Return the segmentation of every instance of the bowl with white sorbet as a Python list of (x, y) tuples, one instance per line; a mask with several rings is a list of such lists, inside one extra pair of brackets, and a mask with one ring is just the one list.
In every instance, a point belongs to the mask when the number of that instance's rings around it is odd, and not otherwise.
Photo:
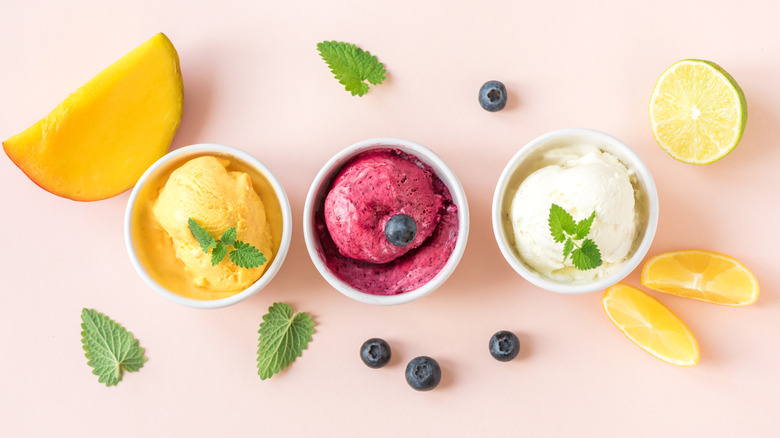
[(575, 294), (602, 290), (620, 281), (635, 269), (647, 253), (656, 232), (659, 210), (657, 190), (648, 168), (631, 148), (612, 136), (590, 129), (562, 129), (542, 135), (526, 145), (512, 157), (500, 177), (493, 197), (492, 218), (495, 237), (502, 254), (515, 271), (536, 286), (553, 292)]

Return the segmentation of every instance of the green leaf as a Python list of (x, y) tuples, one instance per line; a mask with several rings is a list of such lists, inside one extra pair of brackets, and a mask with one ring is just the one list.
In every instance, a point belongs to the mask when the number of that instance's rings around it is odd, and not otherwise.
[(230, 251), (229, 256), (230, 260), (238, 266), (244, 268), (254, 268), (264, 264), (267, 260), (259, 250), (250, 244), (240, 241), (235, 241), (234, 245), (234, 250)]
[(124, 371), (133, 372), (138, 371), (147, 359), (144, 355), (144, 349), (140, 347), (137, 339), (123, 327), (105, 315), (94, 310), (84, 308), (81, 315), (82, 323), (81, 340), (89, 366), (93, 368), (93, 374), (99, 376), (98, 381), (109, 386), (116, 385), (122, 378)]
[(216, 242), (214, 238), (192, 218), (188, 218), (188, 224), (189, 228), (194, 237), (204, 252), (207, 253), (209, 252), (211, 246), (216, 246)]
[(227, 254), (228, 250), (226, 246), (221, 242), (218, 242), (213, 250), (211, 254), (211, 262), (212, 266), (215, 266), (221, 262)]
[(580, 270), (587, 270), (595, 268), (602, 264), (600, 251), (593, 240), (587, 238), (579, 247), (575, 242), (583, 239), (589, 234), (596, 214), (595, 210), (588, 218), (575, 222), (571, 214), (561, 207), (553, 203), (550, 209), (548, 222), (552, 236), (556, 242), (561, 243), (565, 241), (563, 251), (563, 264), (571, 254), (573, 265)]
[(563, 255), (564, 257), (563, 262), (565, 263), (567, 259), (572, 251), (574, 246), (573, 242), (571, 238), (567, 238), (565, 243), (564, 246), (564, 251)]
[(548, 223), (550, 230), (555, 242), (562, 243), (566, 238), (564, 232), (574, 236), (575, 233), (576, 225), (572, 216), (564, 209), (556, 204), (552, 204), (549, 212)]
[(291, 364), (296, 358), (301, 356), (311, 339), (314, 332), (314, 323), (308, 314), (301, 312), (294, 314), (289, 305), (282, 303), (274, 303), (268, 310), (267, 314), (263, 316), (263, 320), (258, 331), (259, 335), (258, 352), (258, 374), (262, 380), (269, 378)]
[(594, 241), (590, 239), (586, 239), (582, 244), (580, 248), (576, 249), (572, 252), (572, 260), (575, 267), (580, 270), (587, 270), (595, 268), (601, 265), (602, 261), (600, 251)]
[(383, 64), (378, 61), (376, 57), (350, 43), (333, 41), (324, 41), (317, 44), (317, 48), (322, 58), (327, 64), (338, 81), (353, 95), (363, 96), (369, 89), (368, 83), (376, 85), (380, 84), (386, 79), (386, 71)]
[(226, 245), (230, 245), (230, 246), (234, 245), (237, 235), (237, 230), (235, 226), (234, 226), (225, 231), (220, 239), (220, 241)]
[(584, 239), (589, 233), (593, 222), (595, 218), (596, 212), (594, 211), (589, 217), (580, 221), (576, 225), (576, 233), (574, 239), (579, 240)]

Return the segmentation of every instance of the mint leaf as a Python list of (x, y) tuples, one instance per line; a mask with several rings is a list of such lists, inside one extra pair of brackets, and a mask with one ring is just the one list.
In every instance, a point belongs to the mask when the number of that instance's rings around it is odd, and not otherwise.
[(225, 231), (220, 239), (220, 241), (226, 245), (230, 245), (230, 246), (234, 245), (237, 235), (237, 230), (235, 226), (234, 226)]
[(594, 211), (589, 217), (580, 221), (576, 225), (576, 233), (573, 239), (579, 240), (584, 239), (589, 234), (593, 221), (594, 221), (596, 212)]
[(368, 83), (376, 85), (380, 84), (386, 79), (386, 71), (383, 64), (378, 61), (376, 57), (350, 43), (333, 41), (324, 41), (317, 44), (317, 48), (322, 58), (326, 63), (337, 80), (353, 95), (363, 96), (369, 89)]
[(216, 242), (214, 238), (192, 218), (188, 218), (188, 224), (189, 228), (194, 237), (204, 252), (209, 253), (210, 246), (216, 246)]
[(240, 241), (235, 241), (233, 246), (234, 250), (230, 251), (229, 256), (231, 261), (240, 267), (245, 268), (254, 268), (264, 264), (267, 260), (259, 250), (250, 244)]
[(602, 261), (600, 251), (594, 241), (590, 239), (586, 239), (579, 248), (575, 249), (572, 253), (572, 260), (575, 267), (580, 270), (587, 270), (595, 268), (601, 265)]
[(133, 372), (138, 371), (147, 359), (144, 355), (144, 349), (140, 347), (137, 339), (123, 327), (105, 315), (92, 309), (83, 308), (81, 316), (82, 322), (81, 340), (89, 366), (93, 368), (92, 373), (99, 377), (98, 381), (109, 386), (115, 385), (122, 379), (124, 371)]
[(548, 223), (550, 231), (556, 243), (562, 243), (566, 238), (564, 232), (570, 235), (575, 235), (576, 224), (572, 216), (564, 209), (556, 204), (552, 204), (549, 212)]
[(574, 245), (574, 244), (571, 238), (567, 238), (565, 243), (564, 246), (563, 255), (564, 257), (563, 261), (565, 264), (565, 262), (569, 256), (573, 249)]
[(587, 218), (575, 223), (571, 214), (561, 207), (552, 203), (549, 213), (548, 222), (550, 228), (550, 232), (555, 242), (560, 243), (564, 242), (563, 255), (563, 264), (571, 254), (572, 262), (577, 269), (582, 270), (592, 269), (601, 265), (602, 263), (600, 251), (593, 240), (587, 238), (580, 246), (575, 242), (584, 239), (589, 234), (596, 215), (595, 211)]
[[(237, 231), (235, 226), (224, 231), (220, 240), (216, 240), (203, 228), (195, 221), (189, 217), (188, 222), (189, 228), (194, 237), (206, 254), (210, 252), (211, 247), (215, 247), (211, 253), (211, 262), (212, 266), (216, 266), (228, 255), (231, 261), (241, 268), (254, 268), (264, 264), (267, 260), (261, 252), (250, 244), (236, 240), (237, 236)], [(232, 246), (234, 249), (228, 253), (228, 246)]]
[(227, 254), (228, 250), (226, 246), (222, 242), (218, 242), (215, 247), (212, 251), (211, 256), (211, 266), (215, 266), (221, 262)]
[(259, 335), (258, 348), (258, 374), (262, 381), (271, 377), (292, 363), (296, 358), (301, 356), (311, 340), (314, 332), (314, 323), (308, 314), (301, 312), (294, 314), (289, 305), (282, 303), (274, 303), (265, 315), (258, 331)]

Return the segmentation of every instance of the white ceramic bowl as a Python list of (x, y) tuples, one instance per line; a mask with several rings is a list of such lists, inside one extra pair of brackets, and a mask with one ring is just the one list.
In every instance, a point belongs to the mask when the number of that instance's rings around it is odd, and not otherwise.
[[(605, 289), (620, 281), (633, 271), (645, 256), (653, 240), (657, 227), (659, 211), (659, 204), (656, 186), (648, 168), (631, 148), (614, 137), (597, 131), (586, 129), (562, 129), (545, 134), (531, 141), (513, 156), (501, 174), (494, 195), (492, 207), (492, 219), (495, 237), (504, 257), (514, 270), (531, 283), (548, 291), (571, 294), (587, 293)], [(571, 144), (587, 144), (594, 145), (615, 156), (625, 165), (636, 173), (640, 196), (636, 200), (644, 204), (647, 214), (643, 228), (638, 231), (639, 243), (624, 265), (607, 276), (588, 283), (574, 284), (559, 282), (543, 276), (536, 272), (522, 260), (514, 245), (513, 231), (508, 217), (513, 196), (523, 179), (535, 170), (532, 163), (539, 152)]]
[[(280, 182), (266, 166), (250, 154), (231, 147), (214, 144), (197, 144), (181, 148), (165, 155), (146, 170), (132, 190), (125, 213), (124, 226), (125, 243), (131, 262), (138, 273), (152, 289), (167, 299), (186, 306), (205, 309), (221, 308), (241, 301), (253, 295), (269, 284), (281, 267), (289, 249), (292, 235), (292, 214), (288, 198)], [(157, 181), (160, 176), (192, 158), (205, 155), (214, 155), (227, 156), (232, 160), (237, 160), (264, 177), (270, 184), (278, 199), (282, 214), (282, 233), (280, 245), (269, 266), (258, 280), (246, 289), (228, 297), (211, 300), (201, 300), (185, 297), (165, 288), (153, 279), (141, 262), (137, 253), (134, 238), (141, 238), (133, 235), (132, 218), (139, 192), (147, 185)]]
[[(425, 296), (442, 285), (455, 269), (461, 258), (467, 242), (469, 227), (469, 215), (466, 195), (460, 182), (444, 161), (430, 150), (414, 142), (395, 138), (373, 138), (356, 143), (333, 156), (322, 168), (316, 176), (309, 189), (304, 206), (303, 229), (306, 246), (313, 263), (325, 280), (341, 293), (351, 298), (364, 303), (383, 305), (392, 305), (410, 302)], [(417, 289), (396, 295), (374, 295), (357, 290), (334, 275), (324, 262), (321, 255), (322, 249), (315, 228), (315, 209), (320, 208), (335, 176), (345, 163), (358, 154), (377, 148), (394, 148), (416, 157), (423, 163), (431, 167), (444, 184), (448, 187), (458, 211), (459, 229), (455, 248), (443, 268), (429, 281)]]

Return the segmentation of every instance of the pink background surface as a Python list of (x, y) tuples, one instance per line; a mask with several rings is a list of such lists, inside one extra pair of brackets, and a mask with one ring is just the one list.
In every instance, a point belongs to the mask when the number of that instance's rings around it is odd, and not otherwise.
[[(777, 2), (696, 1), (484, 2), (248, 1), (244, 2), (152, 1), (98, 2), (2, 2), (0, 36), (0, 137), (5, 139), (32, 124), (97, 72), (160, 30), (167, 34), (179, 51), (185, 86), (184, 119), (172, 147), (212, 141), (244, 149), (272, 168), (287, 189), (294, 213), (294, 239), (284, 267), (269, 287), (247, 301), (223, 310), (199, 311), (167, 302), (144, 284), (129, 263), (121, 234), (127, 193), (101, 202), (79, 203), (56, 197), (34, 186), (3, 154), (0, 159), (2, 305), (0, 309), (0, 436), (233, 436), (480, 436), (490, 430), (536, 436), (774, 436), (780, 404), (780, 320), (776, 269), (778, 265), (777, 128), (780, 124), (780, 44)], [(656, 360), (626, 340), (601, 311), (601, 293), (566, 297), (538, 290), (514, 273), (498, 252), (489, 220), (493, 188), (507, 160), (525, 143), (544, 132), (568, 126), (598, 129), (624, 140), (647, 162), (658, 184), (661, 207), (659, 229), (650, 253), (700, 247), (735, 255), (755, 272), (763, 291), (757, 303), (746, 308), (729, 308), (655, 294), (690, 326), (701, 346), (701, 364), (685, 370)], [(458, 269), (442, 288), (415, 303), (386, 308), (356, 303), (333, 290), (316, 272), (305, 249), (300, 223), (305, 194), (318, 169), (337, 151), (361, 139), (391, 135), (417, 141), (438, 153), (460, 177), (469, 198), (472, 224), (468, 247)], [(737, 79), (747, 96), (750, 117), (741, 145), (720, 163), (700, 167), (682, 164), (667, 156), (653, 141), (646, 109), (655, 80), (674, 61), (691, 57), (717, 61)], [(140, 372), (127, 374), (117, 387), (105, 388), (87, 366), (80, 344), (80, 310), (92, 306), (122, 323), (139, 338), (149, 360)], [(267, 382), (256, 377), (257, 328), (263, 313), (276, 300), (313, 314), (318, 329), (308, 350), (288, 369)], [(362, 98), (349, 96), (333, 78), (316, 52), (315, 43), (326, 39), (349, 40), (376, 54), (389, 70), (389, 79)], [(444, 368), (442, 386), (429, 393), (416, 393), (406, 385), (402, 374), (407, 360), (422, 354), (436, 357)], [(510, 363), (495, 362), (487, 352), (488, 337), (501, 328), (517, 332), (524, 346), (520, 358)], [(385, 369), (370, 370), (357, 358), (360, 344), (373, 335), (389, 340), (394, 358)], [(476, 100), (478, 88), (488, 79), (503, 80), (510, 92), (510, 104), (500, 113), (483, 112)], [(638, 286), (638, 271), (627, 282)]]

